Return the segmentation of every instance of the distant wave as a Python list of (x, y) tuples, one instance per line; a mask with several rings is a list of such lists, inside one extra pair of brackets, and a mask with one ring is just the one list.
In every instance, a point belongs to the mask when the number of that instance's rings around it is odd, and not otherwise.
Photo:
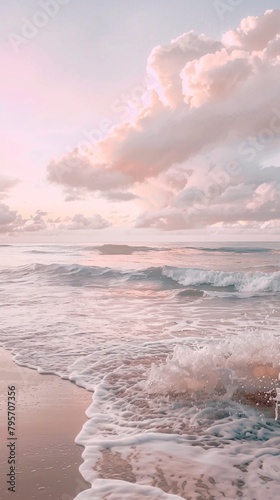
[[(69, 252), (96, 252), (102, 255), (131, 255), (135, 253), (162, 252), (171, 252), (173, 251), (186, 252), (194, 250), (198, 252), (217, 253), (237, 254), (280, 253), (280, 249), (250, 246), (221, 246), (215, 247), (191, 246), (182, 246), (181, 244), (157, 246), (140, 245), (118, 244), (105, 244), (101, 245), (85, 245), (81, 246), (73, 245), (36, 245), (36, 249), (25, 247), (24, 253), (33, 254), (49, 254)], [(14, 245), (10, 245), (2, 244), (0, 247), (9, 247)]]
[(57, 251), (53, 251), (41, 250), (28, 250), (23, 253), (34, 254), (53, 254), (57, 253)]
[(168, 250), (165, 248), (152, 247), (144, 246), (136, 246), (116, 244), (106, 244), (99, 246), (87, 247), (83, 248), (86, 250), (93, 251), (97, 251), (101, 254), (106, 255), (130, 255), (137, 252), (144, 252), (159, 251)]
[(223, 247), (185, 247), (187, 248), (194, 249), (207, 252), (216, 252), (235, 253), (239, 254), (258, 253), (268, 253), (272, 252), (272, 249), (268, 248), (258, 247), (233, 247), (225, 246)]
[[(137, 252), (152, 252), (169, 251), (174, 250), (174, 247), (169, 247), (170, 248), (162, 247), (136, 246), (116, 244), (106, 244), (99, 246), (85, 247), (86, 250), (97, 251), (104, 255), (130, 255)], [(273, 251), (273, 250), (269, 248), (257, 247), (232, 247), (228, 246), (218, 247), (207, 247), (188, 246), (184, 247), (175, 247), (177, 249), (183, 248), (185, 250), (194, 250), (208, 252), (214, 252), (235, 253), (239, 254), (260, 253), (269, 253)]]
[[(255, 271), (241, 272), (236, 272), (187, 268), (181, 268), (168, 266), (160, 267), (152, 267), (144, 269), (124, 270), (109, 267), (89, 266), (75, 264), (71, 265), (55, 264), (43, 265), (45, 264), (33, 264), (1, 271), (0, 276), (4, 273), (17, 278), (20, 277), (39, 276), (52, 280), (55, 284), (79, 286), (107, 286), (112, 283), (116, 286), (127, 281), (140, 282), (148, 282), (152, 283), (157, 287), (165, 289), (193, 289), (188, 291), (193, 294), (194, 290), (209, 291), (211, 290), (224, 292), (242, 293), (252, 296), (268, 292), (273, 293), (280, 293), (280, 271), (270, 272)], [(184, 293), (180, 294), (181, 298)], [(186, 295), (190, 294), (186, 291)]]

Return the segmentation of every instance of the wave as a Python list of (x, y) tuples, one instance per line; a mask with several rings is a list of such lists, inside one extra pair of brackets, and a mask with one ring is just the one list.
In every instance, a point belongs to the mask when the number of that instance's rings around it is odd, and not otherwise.
[(195, 294), (194, 290), (208, 292), (212, 290), (217, 292), (230, 293), (241, 293), (250, 296), (266, 293), (280, 293), (280, 271), (270, 272), (253, 271), (247, 272), (236, 272), (187, 268), (182, 268), (166, 266), (162, 267), (152, 267), (143, 269), (125, 270), (116, 268), (95, 266), (54, 264), (36, 264), (18, 267), (14, 269), (2, 270), (0, 275), (6, 274), (18, 277), (39, 276), (45, 277), (62, 284), (72, 284), (76, 286), (107, 286), (109, 281), (114, 282), (114, 285), (127, 281), (152, 283), (157, 286), (166, 289), (185, 289), (180, 295)]
[(152, 365), (147, 380), (145, 388), (149, 393), (183, 393), (187, 391), (194, 393), (204, 392), (209, 394), (225, 392), (232, 397), (236, 394), (241, 395), (248, 400), (252, 397), (257, 398), (258, 394), (262, 397), (277, 387), (280, 367), (280, 337), (272, 334), (263, 333), (257, 336), (252, 333), (241, 336), (234, 336), (219, 343), (215, 342), (192, 346), (184, 345), (177, 345), (172, 352), (163, 363)]
[(187, 248), (194, 249), (206, 252), (211, 252), (232, 253), (243, 254), (254, 253), (269, 253), (273, 251), (273, 250), (269, 248), (257, 247), (234, 247), (224, 246), (222, 247), (185, 247)]
[(178, 292), (176, 296), (181, 298), (188, 297), (192, 297), (197, 298), (202, 297), (204, 296), (204, 292), (200, 290), (191, 288), (189, 288)]
[(153, 247), (143, 246), (136, 246), (116, 244), (103, 244), (105, 245), (97, 246), (86, 247), (83, 249), (90, 251), (97, 251), (103, 255), (130, 255), (134, 253), (141, 252), (155, 252), (169, 250), (166, 248)]
[(39, 254), (53, 254), (57, 253), (57, 251), (53, 251), (39, 250), (26, 250), (28, 251), (24, 251), (24, 253), (37, 255), (37, 254), (41, 255)]
[[(84, 386), (95, 380), (93, 402), (87, 413), (89, 419), (76, 439), (77, 443), (85, 447), (84, 462), (80, 469), (84, 478), (92, 483), (92, 489), (80, 495), (77, 500), (99, 498), (121, 499), (168, 498), (159, 496), (155, 490), (143, 491), (143, 496), (131, 486), (146, 483), (159, 488), (175, 484), (176, 488), (166, 490), (176, 492), (179, 496), (171, 495), (169, 499), (198, 498), (239, 498), (235, 491), (229, 489), (241, 479), (245, 498), (270, 499), (276, 498), (279, 487), (279, 448), (280, 430), (279, 423), (274, 421), (274, 393), (277, 386), (280, 360), (279, 337), (265, 334), (258, 336), (252, 333), (220, 341), (177, 345), (165, 356), (161, 355), (166, 344), (124, 345), (111, 346), (105, 352), (94, 352), (88, 356), (75, 362), (70, 369), (71, 379)], [(271, 495), (264, 488), (259, 496), (247, 489), (249, 484), (256, 488), (257, 469), (261, 477), (256, 490), (268, 484), (274, 488)], [(119, 469), (113, 467), (121, 458), (126, 465), (125, 474), (119, 474)], [(97, 470), (102, 480), (92, 476), (92, 470)], [(134, 471), (132, 484), (126, 477)], [(205, 478), (210, 478), (209, 486), (205, 486)], [(222, 486), (219, 479), (222, 470)], [(268, 480), (264, 484), (264, 472)], [(264, 410), (271, 418), (265, 417)], [(189, 491), (196, 493), (190, 497)], [(247, 472), (241, 477), (241, 471)]]
[(191, 286), (213, 287), (216, 289), (222, 288), (223, 289), (227, 288), (239, 292), (254, 294), (265, 292), (280, 292), (280, 271), (271, 273), (257, 272), (235, 272), (211, 270), (174, 268), (170, 267), (164, 267), (163, 274), (177, 282), (181, 285), (186, 287)]
[[(105, 244), (101, 245), (85, 245), (81, 246), (73, 245), (36, 245), (35, 249), (28, 248), (24, 253), (33, 254), (51, 254), (65, 252), (96, 252), (102, 255), (131, 255), (137, 253), (162, 252), (183, 251), (187, 252), (190, 250), (194, 250), (198, 252), (217, 253), (249, 254), (268, 253), (274, 253), (278, 254), (280, 251), (276, 249), (270, 248), (250, 246), (247, 247), (243, 246), (222, 246), (218, 247), (188, 246), (183, 246), (180, 244), (173, 246), (174, 245), (157, 246), (139, 245), (117, 244)], [(0, 247), (10, 247), (14, 245), (2, 244)]]
[[(97, 251), (101, 254), (106, 255), (128, 255), (139, 252), (150, 252), (171, 251), (175, 248), (180, 250), (180, 247), (158, 247), (140, 246), (136, 246), (116, 244), (105, 244), (100, 246), (86, 247), (85, 250)], [(241, 254), (268, 253), (272, 252), (273, 250), (269, 248), (259, 247), (233, 247), (229, 246), (213, 247), (185, 246), (187, 247), (181, 247), (185, 250), (194, 250), (206, 252), (233, 253)]]

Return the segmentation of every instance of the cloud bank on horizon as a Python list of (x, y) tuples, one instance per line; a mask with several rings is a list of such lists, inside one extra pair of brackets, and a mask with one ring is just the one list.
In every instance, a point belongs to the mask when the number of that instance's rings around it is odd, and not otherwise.
[(18, 180), (0, 176), (0, 234), (32, 232), (44, 231), (48, 229), (64, 231), (62, 230), (76, 230), (103, 229), (109, 227), (110, 223), (98, 213), (91, 217), (86, 217), (81, 214), (77, 214), (72, 217), (68, 217), (63, 220), (60, 218), (53, 220), (48, 217), (48, 213), (40, 210), (37, 210), (35, 214), (28, 218), (24, 218), (15, 210), (11, 210), (7, 204), (2, 201), (9, 196), (9, 192), (14, 186), (18, 184)]
[[(133, 202), (141, 207), (142, 212), (133, 225), (137, 228), (153, 228), (166, 231), (200, 228), (260, 228), (273, 233), (280, 229), (280, 163), (279, 148), (280, 126), (280, 10), (269, 10), (262, 16), (243, 19), (238, 28), (225, 33), (219, 41), (190, 31), (171, 41), (169, 45), (154, 47), (147, 61), (148, 86), (134, 117), (112, 128), (104, 139), (93, 144), (90, 150), (83, 154), (76, 148), (61, 158), (51, 161), (47, 168), (48, 181), (63, 188), (67, 200), (74, 200), (93, 194), (115, 202)], [(48, 228), (97, 229), (108, 227), (111, 223), (97, 214), (90, 220), (79, 214), (67, 221), (47, 219), (47, 214), (38, 212), (28, 222), (1, 201), (1, 194), (12, 188), (11, 180), (0, 180), (0, 232), (16, 230), (40, 230)]]

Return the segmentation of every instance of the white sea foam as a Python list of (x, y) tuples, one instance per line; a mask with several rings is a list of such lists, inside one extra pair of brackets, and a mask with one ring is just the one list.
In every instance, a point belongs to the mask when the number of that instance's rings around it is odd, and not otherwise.
[[(247, 499), (263, 500), (264, 494), (268, 500), (274, 500), (279, 484), (277, 473), (279, 463), (280, 425), (273, 420), (273, 407), (264, 414), (262, 397), (276, 388), (280, 366), (280, 337), (273, 334), (249, 334), (212, 342), (185, 342), (175, 347), (165, 360), (161, 354), (164, 344), (146, 346), (141, 352), (110, 350), (105, 358), (111, 369), (97, 384), (92, 406), (88, 411), (89, 420), (76, 440), (85, 447), (84, 462), (81, 471), (86, 480), (92, 483), (93, 487), (90, 491), (79, 496), (79, 500), (96, 498), (100, 499), (145, 498), (169, 498), (159, 496), (158, 488), (183, 498), (197, 499), (197, 495), (207, 491), (207, 498), (238, 498), (241, 491)], [(72, 379), (85, 372), (86, 378), (95, 376), (95, 371), (102, 369), (95, 355), (83, 360), (83, 365), (73, 365)], [(111, 481), (110, 466), (119, 480)], [(138, 490), (138, 484), (156, 489)], [(106, 482), (96, 480), (100, 477), (107, 478)], [(253, 491), (258, 484), (258, 492)], [(269, 405), (269, 396), (265, 401)]]
[[(161, 439), (153, 440), (152, 436), (144, 444), (135, 442), (132, 447), (116, 443), (100, 451), (100, 461), (103, 479), (92, 478), (92, 488), (78, 496), (78, 500), (108, 500), (137, 499), (141, 500), (145, 498), (169, 500), (186, 499), (195, 500), (202, 498), (220, 500), (225, 498), (234, 499), (241, 498), (263, 500), (275, 500), (278, 496), (280, 483), (279, 476), (279, 449), (280, 439), (278, 430), (278, 437), (272, 437), (265, 441), (257, 441), (246, 439), (224, 441), (224, 446), (218, 441), (215, 446), (197, 441), (186, 440), (179, 443), (174, 439), (172, 443), (169, 436), (163, 434)], [(110, 467), (113, 463), (116, 479), (110, 478)], [(242, 421), (235, 423), (236, 431), (242, 427)], [(248, 421), (247, 427), (257, 425), (254, 420)], [(85, 464), (82, 469), (85, 476)], [(108, 466), (106, 470), (106, 461)]]
[(84, 492), (77, 496), (75, 500), (145, 500), (149, 499), (158, 500), (182, 500), (181, 496), (165, 493), (160, 488), (149, 486), (145, 486), (124, 481), (97, 479), (91, 489)]
[(237, 391), (247, 392), (268, 391), (275, 387), (280, 369), (280, 336), (264, 334), (256, 336), (252, 334), (240, 335), (229, 338), (217, 343), (211, 343), (199, 344), (195, 346), (177, 346), (164, 364), (153, 365), (148, 378), (147, 386), (148, 392), (182, 392), (189, 391), (194, 392), (203, 391), (210, 393), (225, 391), (231, 394)]
[(87, 412), (89, 418), (76, 440), (85, 447), (81, 473), (91, 484), (91, 489), (79, 495), (78, 500), (139, 500), (216, 499), (276, 500), (279, 491), (280, 425), (275, 419), (274, 409), (280, 361), (279, 312), (279, 254), (254, 248), (250, 246), (245, 253), (236, 249), (214, 251), (163, 247), (158, 251), (136, 247), (98, 248), (65, 247), (56, 251), (56, 247), (31, 249), (1, 248), (6, 264), (0, 271), (1, 343), (14, 352), (17, 363), (39, 369), (43, 373), (54, 373), (94, 392), (92, 405)]
[(280, 272), (269, 273), (257, 272), (231, 272), (212, 270), (168, 268), (167, 267), (163, 270), (163, 274), (184, 286), (205, 285), (210, 285), (219, 288), (234, 287), (234, 289), (240, 292), (246, 292), (252, 294), (264, 292), (280, 292)]

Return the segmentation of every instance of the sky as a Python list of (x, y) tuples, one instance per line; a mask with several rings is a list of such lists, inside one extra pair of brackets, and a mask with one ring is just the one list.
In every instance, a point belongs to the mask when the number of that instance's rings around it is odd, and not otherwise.
[(280, 100), (279, 89), (280, 67), (280, 0), (133, 0), (0, 0), (0, 56), (2, 71), (0, 82), (0, 243), (139, 241), (208, 241), (278, 240), (280, 232)]

